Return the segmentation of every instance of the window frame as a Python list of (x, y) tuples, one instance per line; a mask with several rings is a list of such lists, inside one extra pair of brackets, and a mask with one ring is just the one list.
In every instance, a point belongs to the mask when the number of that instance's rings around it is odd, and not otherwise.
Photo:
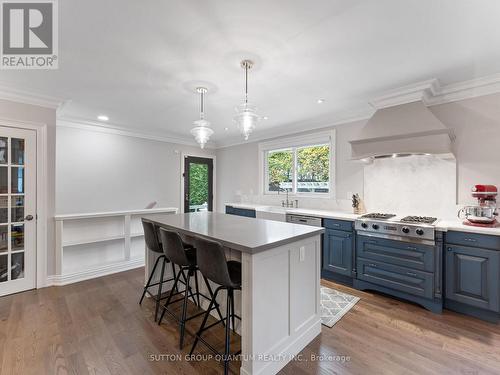
[[(277, 140), (259, 143), (259, 165), (260, 193), (263, 195), (282, 195), (286, 192), (269, 191), (268, 159), (267, 157), (270, 152), (289, 150), (293, 151), (292, 178), (292, 192), (288, 192), (289, 196), (296, 197), (329, 198), (335, 198), (336, 181), (335, 176), (336, 153), (335, 130), (330, 130), (306, 135), (290, 137)], [(297, 192), (297, 186), (298, 182), (296, 173), (297, 169), (297, 149), (301, 148), (322, 145), (328, 145), (330, 150), (329, 155), (329, 179), (330, 185), (328, 193), (305, 192)]]

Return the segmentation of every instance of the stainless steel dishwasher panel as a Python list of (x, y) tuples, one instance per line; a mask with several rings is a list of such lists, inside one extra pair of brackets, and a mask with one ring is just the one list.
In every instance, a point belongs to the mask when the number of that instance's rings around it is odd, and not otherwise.
[(322, 220), (321, 218), (303, 215), (291, 214), (286, 214), (286, 221), (290, 223), (300, 224), (313, 226), (317, 227), (321, 227), (322, 225)]

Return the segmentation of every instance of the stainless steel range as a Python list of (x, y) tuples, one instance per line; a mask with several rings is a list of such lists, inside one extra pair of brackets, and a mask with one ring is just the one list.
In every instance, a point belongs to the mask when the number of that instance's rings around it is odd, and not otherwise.
[(363, 290), (376, 290), (384, 293), (415, 302), (434, 312), (440, 312), (442, 308), (442, 233), (435, 230), (437, 219), (433, 217), (409, 216), (401, 217), (391, 214), (372, 213), (361, 217), (355, 221), (356, 237), (355, 254), (356, 262), (356, 277), (353, 281), (354, 287)]
[(421, 243), (431, 245), (435, 245), (435, 224), (438, 219), (433, 217), (413, 216), (407, 216), (399, 219), (395, 214), (370, 213), (362, 216), (355, 221), (355, 228), (358, 232), (358, 234), (363, 235), (391, 239), (408, 242)]

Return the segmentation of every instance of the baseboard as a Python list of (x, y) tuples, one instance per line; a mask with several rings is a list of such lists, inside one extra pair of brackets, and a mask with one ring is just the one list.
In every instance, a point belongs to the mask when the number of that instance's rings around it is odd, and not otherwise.
[(48, 276), (46, 286), (61, 286), (82, 281), (100, 277), (137, 268), (144, 267), (145, 263), (144, 258), (131, 260), (97, 267), (69, 274), (59, 275), (52, 275)]
[(327, 270), (322, 270), (321, 273), (321, 278), (327, 280), (342, 284), (351, 287), (353, 287), (353, 277), (337, 274)]
[(355, 279), (353, 285), (355, 289), (362, 290), (369, 290), (381, 292), (390, 296), (409, 301), (416, 303), (420, 305), (434, 313), (441, 314), (443, 306), (443, 301), (437, 298), (431, 299), (426, 298), (399, 291), (375, 284), (363, 280)]
[(470, 316), (493, 323), (500, 323), (500, 313), (494, 312), (471, 306), (458, 302), (446, 299), (444, 301), (444, 306), (446, 309)]

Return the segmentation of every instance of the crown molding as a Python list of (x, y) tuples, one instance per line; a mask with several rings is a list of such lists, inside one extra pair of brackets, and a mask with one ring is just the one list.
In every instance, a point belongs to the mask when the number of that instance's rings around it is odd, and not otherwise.
[[(163, 133), (141, 132), (129, 129), (113, 124), (103, 124), (98, 122), (67, 116), (61, 116), (57, 118), (57, 126), (62, 127), (71, 128), (89, 131), (132, 137), (169, 143), (198, 147), (200, 146), (195, 141), (190, 138), (181, 137)], [(209, 142), (205, 147), (211, 149), (215, 148), (214, 144)]]
[(53, 109), (57, 109), (66, 99), (55, 97), (49, 96), (32, 91), (16, 89), (5, 84), (0, 82), (0, 99), (9, 101), (22, 103), (41, 107)]
[(405, 104), (417, 101), (424, 101), (424, 103), (430, 98), (438, 93), (440, 86), (437, 79), (431, 79), (429, 80), (423, 81), (386, 91), (381, 95), (370, 100), (369, 103), (374, 109), (380, 109)]
[(349, 117), (344, 117), (341, 119), (333, 120), (317, 120), (316, 122), (306, 121), (286, 125), (260, 134), (256, 133), (252, 133), (251, 139), (247, 141), (240, 137), (235, 137), (222, 141), (218, 141), (216, 145), (216, 149), (221, 149), (239, 145), (264, 141), (270, 141), (277, 138), (285, 136), (296, 136), (302, 133), (313, 131), (325, 131), (335, 127), (369, 119), (373, 114), (373, 109), (364, 107)]
[(500, 74), (496, 74), (487, 76), (451, 84), (439, 87), (437, 94), (429, 98), (428, 99), (426, 104), (430, 106), (454, 102), (462, 100), (474, 98), (486, 95), (496, 94), (500, 92)]
[(449, 103), (496, 93), (500, 93), (500, 73), (492, 75), (442, 86), (437, 79), (432, 79), (419, 82), (388, 91), (381, 95), (369, 101), (369, 104), (376, 109), (380, 109), (398, 105), (405, 104), (421, 100), (425, 105), (430, 106)]

